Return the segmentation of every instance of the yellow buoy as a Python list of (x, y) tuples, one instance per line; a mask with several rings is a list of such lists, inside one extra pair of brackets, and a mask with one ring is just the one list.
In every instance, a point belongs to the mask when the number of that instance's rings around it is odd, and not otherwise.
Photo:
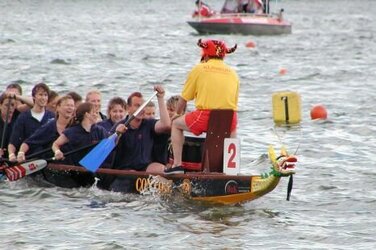
[(276, 124), (295, 124), (300, 123), (301, 119), (301, 109), (300, 96), (298, 93), (290, 91), (282, 91), (273, 93), (272, 97), (273, 109), (273, 119)]

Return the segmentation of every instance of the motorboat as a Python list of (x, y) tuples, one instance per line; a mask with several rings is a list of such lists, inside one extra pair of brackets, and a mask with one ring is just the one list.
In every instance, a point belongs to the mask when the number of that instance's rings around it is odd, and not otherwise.
[(204, 16), (200, 15), (200, 11), (196, 12), (199, 13), (191, 18), (187, 23), (199, 33), (202, 34), (231, 34), (254, 35), (275, 35), (290, 34), (292, 30), (292, 24), (283, 17), (284, 9), (280, 9), (278, 13), (272, 13), (269, 8), (269, 1), (267, 0), (262, 1), (263, 6), (262, 10), (251, 13), (247, 12), (239, 12), (238, 9), (236, 0), (226, 0), (223, 7), (219, 13), (214, 12), (212, 15)]

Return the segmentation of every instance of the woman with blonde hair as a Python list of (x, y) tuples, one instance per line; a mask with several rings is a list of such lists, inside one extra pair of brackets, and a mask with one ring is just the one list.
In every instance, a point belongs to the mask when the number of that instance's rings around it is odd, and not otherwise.
[[(76, 112), (76, 116), (72, 125), (63, 131), (61, 135), (56, 139), (52, 145), (52, 150), (54, 154), (56, 160), (64, 160), (64, 154), (62, 151), (66, 152), (70, 151), (75, 150), (84, 146), (90, 145), (94, 145), (101, 140), (107, 137), (107, 131), (103, 127), (96, 125), (96, 110), (93, 104), (89, 103), (83, 103), (78, 106)], [(70, 155), (69, 159), (65, 159), (64, 163), (76, 165), (79, 165), (79, 161), (85, 156), (90, 149), (86, 148), (85, 150), (82, 150), (71, 155)]]
[[(38, 129), (28, 138), (21, 144), (20, 149), (17, 156), (17, 161), (20, 162), (25, 161), (25, 154), (32, 152), (37, 154), (38, 150), (43, 150), (47, 148), (50, 148), (52, 143), (56, 140), (69, 125), (73, 119), (75, 110), (74, 101), (72, 97), (68, 95), (59, 98), (56, 104), (56, 115), (55, 119), (50, 121)], [(49, 154), (44, 156), (50, 156)]]

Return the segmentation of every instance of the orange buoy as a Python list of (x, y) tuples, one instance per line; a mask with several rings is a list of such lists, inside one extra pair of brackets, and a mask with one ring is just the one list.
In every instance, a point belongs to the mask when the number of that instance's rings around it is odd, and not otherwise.
[(287, 69), (283, 68), (280, 68), (279, 73), (281, 75), (285, 75), (287, 73)]
[(311, 109), (310, 114), (312, 120), (319, 119), (323, 119), (323, 120), (327, 119), (327, 112), (326, 108), (322, 105), (316, 105)]
[(255, 42), (251, 41), (250, 41), (246, 43), (246, 47), (249, 48), (255, 48), (256, 46)]

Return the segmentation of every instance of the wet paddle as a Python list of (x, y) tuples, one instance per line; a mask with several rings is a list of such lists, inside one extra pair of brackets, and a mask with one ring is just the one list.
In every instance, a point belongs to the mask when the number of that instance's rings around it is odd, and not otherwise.
[[(94, 148), (83, 158), (81, 160), (79, 163), (83, 166), (88, 170), (92, 172), (95, 172), (100, 166), (115, 147), (117, 139), (121, 136), (116, 133), (114, 133), (109, 137), (105, 139), (104, 139)], [(156, 90), (151, 97), (147, 100), (129, 117), (125, 123), (125, 126), (129, 125), (129, 124), (146, 106), (158, 92)]]
[[(50, 157), (52, 158), (44, 159), (30, 159), (26, 162), (20, 163), (9, 162), (8, 160), (3, 159), (0, 166), (0, 173), (5, 173), (5, 176), (9, 179), (7, 180), (14, 181), (20, 179), (26, 176), (39, 171), (46, 167), (49, 161), (50, 162), (55, 161), (55, 157)], [(67, 156), (94, 146), (98, 143), (93, 143), (95, 144), (86, 145), (70, 151), (66, 153), (64, 153), (64, 156)]]
[(39, 171), (47, 166), (47, 160), (39, 159), (41, 160), (36, 160), (19, 164), (15, 165), (11, 167), (5, 167), (3, 170), (6, 176), (9, 181), (14, 181), (36, 172)]

